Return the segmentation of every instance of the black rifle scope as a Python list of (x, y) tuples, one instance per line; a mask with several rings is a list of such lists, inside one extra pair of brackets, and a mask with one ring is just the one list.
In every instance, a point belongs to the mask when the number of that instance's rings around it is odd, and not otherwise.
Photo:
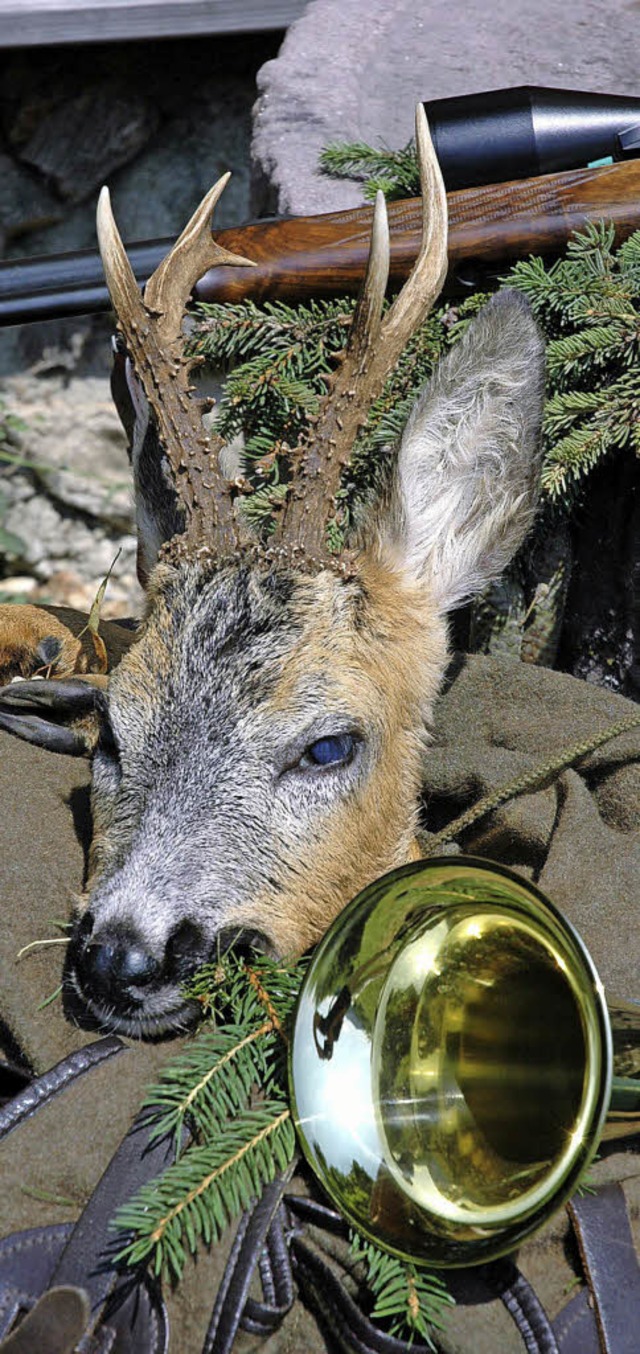
[(424, 105), (446, 186), (451, 190), (502, 182), (628, 158), (640, 155), (640, 98), (530, 86), (519, 87), (425, 101)]

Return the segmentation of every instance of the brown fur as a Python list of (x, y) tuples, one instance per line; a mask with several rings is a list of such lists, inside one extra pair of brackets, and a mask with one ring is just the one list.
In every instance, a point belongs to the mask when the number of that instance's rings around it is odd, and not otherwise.
[[(1, 604), (0, 609), (0, 684), (4, 684), (16, 676), (28, 678), (38, 675), (51, 675), (52, 669), (57, 676), (67, 676), (86, 669), (78, 668), (82, 658), (82, 644), (65, 624), (42, 609), (32, 605)], [(45, 653), (38, 651), (44, 641), (51, 641), (51, 659), (47, 662)]]
[[(328, 684), (326, 710), (359, 709), (367, 726), (375, 729), (378, 741), (376, 764), (365, 790), (323, 822), (322, 838), (304, 847), (296, 862), (295, 882), (274, 895), (260, 895), (235, 915), (240, 923), (256, 925), (266, 915), (276, 949), (282, 953), (302, 952), (321, 937), (327, 926), (351, 898), (381, 874), (419, 856), (416, 833), (422, 759), (427, 736), (425, 721), (436, 695), (446, 657), (446, 627), (422, 588), (375, 556), (366, 553), (360, 558), (356, 584), (346, 597), (330, 573), (309, 581), (307, 595), (298, 615), (304, 635), (273, 692), (272, 709), (286, 714), (305, 704), (305, 694)], [(353, 626), (354, 590), (358, 595), (359, 625)]]

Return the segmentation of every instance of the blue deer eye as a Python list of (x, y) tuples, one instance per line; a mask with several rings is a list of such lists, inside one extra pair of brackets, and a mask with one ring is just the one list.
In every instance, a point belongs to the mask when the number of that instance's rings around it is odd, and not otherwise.
[(351, 734), (343, 734), (339, 735), (330, 735), (319, 739), (308, 747), (302, 760), (304, 764), (319, 767), (343, 765), (351, 759), (355, 748), (355, 737)]

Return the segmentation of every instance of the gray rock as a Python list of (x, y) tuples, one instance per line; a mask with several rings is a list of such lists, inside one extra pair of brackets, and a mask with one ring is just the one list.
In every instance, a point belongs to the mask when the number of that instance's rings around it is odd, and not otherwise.
[(71, 605), (90, 606), (100, 583), (116, 560), (113, 582), (109, 585), (110, 601), (119, 600), (121, 613), (135, 605), (140, 592), (135, 583), (136, 539), (131, 535), (123, 536), (75, 517), (69, 517), (55, 502), (29, 490), (29, 485), (24, 483), (16, 488), (15, 501), (5, 514), (3, 526), (23, 541), (24, 545), (18, 564), (21, 573), (30, 573), (42, 584), (54, 584), (40, 590), (40, 600), (66, 601)]
[[(214, 89), (196, 91), (181, 112), (168, 119), (133, 161), (112, 172), (100, 168), (98, 187), (105, 181), (110, 186), (114, 211), (123, 238), (127, 241), (177, 236), (200, 200), (220, 175), (231, 169), (232, 177), (216, 209), (215, 222), (220, 227), (247, 219), (250, 209), (250, 173), (249, 156), (251, 91), (249, 77), (242, 83), (237, 80), (217, 81)], [(94, 189), (88, 201), (71, 205), (58, 223), (29, 237), (29, 253), (51, 254), (96, 248), (95, 214), (97, 194)], [(7, 337), (0, 334), (0, 347)]]
[[(28, 374), (7, 379), (3, 384), (3, 396), (7, 409), (22, 421), (23, 427), (16, 438), (16, 452), (23, 457), (32, 477), (49, 500), (96, 519), (114, 530), (131, 531), (133, 526), (131, 478), (124, 434), (111, 399), (108, 379), (53, 376), (41, 378)], [(5, 490), (12, 493), (10, 481), (4, 483)]]
[(218, 226), (236, 224), (247, 217), (249, 210), (249, 163), (248, 148), (251, 132), (249, 90), (238, 90), (234, 81), (217, 81), (210, 91), (202, 89), (194, 93), (187, 107), (163, 126), (153, 140), (132, 163), (120, 170), (113, 180), (113, 203), (119, 226), (125, 239), (157, 238), (179, 233), (207, 191), (220, 176), (230, 169), (232, 177), (216, 209), (215, 222)]
[(253, 148), (256, 182), (270, 182), (272, 208), (283, 213), (308, 213), (336, 210), (358, 204), (362, 200), (358, 185), (321, 176), (316, 168), (321, 147), (335, 140), (358, 139), (400, 147), (412, 136), (415, 103), (422, 100), (522, 84), (534, 84), (637, 95), (640, 85), (638, 46), (632, 39), (635, 6), (624, 0), (612, 0), (604, 9), (600, 0), (527, 0), (451, 0), (448, 5), (395, 0), (312, 0), (301, 19), (290, 28), (277, 58), (265, 64), (257, 77), (261, 95), (256, 109)]
[(85, 89), (82, 93), (54, 108), (49, 117), (42, 120), (20, 152), (21, 159), (35, 167), (51, 181), (62, 198), (76, 203), (89, 198), (114, 169), (134, 158), (156, 131), (159, 119), (152, 104), (137, 93), (127, 90), (117, 81), (104, 81)]
[(4, 58), (0, 110), (0, 119), (5, 140), (13, 149), (18, 149), (28, 142), (42, 122), (49, 118), (56, 107), (78, 95), (89, 79), (95, 82), (94, 68), (79, 60), (77, 49), (68, 60), (60, 50), (42, 48), (38, 52), (14, 50)]
[(61, 216), (61, 208), (45, 185), (27, 168), (19, 165), (9, 156), (0, 151), (0, 228), (7, 244), (33, 231), (47, 227), (58, 221)]

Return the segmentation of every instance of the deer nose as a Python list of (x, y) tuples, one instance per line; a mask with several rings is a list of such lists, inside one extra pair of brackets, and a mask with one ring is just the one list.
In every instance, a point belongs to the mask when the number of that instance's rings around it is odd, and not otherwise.
[(86, 990), (93, 992), (105, 999), (114, 1001), (126, 994), (135, 995), (137, 990), (146, 987), (157, 978), (163, 963), (145, 945), (140, 937), (132, 933), (114, 929), (93, 934), (79, 957), (83, 984)]
[(140, 945), (134, 943), (130, 945), (119, 941), (115, 942), (106, 940), (99, 944), (94, 943), (89, 947), (92, 952), (92, 965), (95, 976), (99, 979), (108, 983), (114, 982), (122, 986), (134, 985), (139, 986), (148, 984), (156, 975), (161, 966), (154, 956)]

